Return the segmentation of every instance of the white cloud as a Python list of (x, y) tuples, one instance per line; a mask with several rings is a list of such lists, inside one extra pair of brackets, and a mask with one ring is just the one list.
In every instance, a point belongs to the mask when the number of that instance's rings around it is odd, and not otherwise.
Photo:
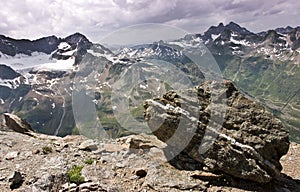
[(259, 31), (274, 27), (292, 25), (292, 26), (299, 25), (298, 21), (300, 4), (299, 0), (276, 0), (272, 1), (262, 0), (237, 0), (233, 1), (221, 0), (208, 1), (206, 0), (187, 0), (183, 1), (177, 0), (98, 0), (78, 0), (74, 1), (68, 0), (27, 0), (25, 1), (13, 0), (1, 2), (0, 23), (0, 33), (17, 38), (28, 38), (33, 39), (44, 36), (54, 34), (63, 37), (75, 32), (80, 32), (86, 35), (94, 41), (111, 32), (117, 29), (127, 26), (144, 23), (163, 23), (182, 28), (191, 32), (202, 32), (207, 29), (210, 25), (216, 25), (220, 22), (228, 23), (230, 21), (234, 21), (255, 31)]

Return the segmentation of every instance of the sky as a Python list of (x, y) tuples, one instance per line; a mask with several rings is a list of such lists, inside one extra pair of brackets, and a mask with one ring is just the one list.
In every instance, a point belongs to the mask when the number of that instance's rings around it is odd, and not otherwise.
[(16, 38), (36, 39), (44, 36), (55, 35), (61, 37), (65, 37), (76, 32), (79, 32), (85, 35), (94, 42), (100, 41), (103, 37), (107, 36), (117, 30), (134, 25), (138, 25), (146, 23), (156, 23), (169, 26), (192, 33), (202, 33), (213, 25), (217, 25), (221, 22), (226, 24), (232, 21), (254, 32), (258, 32), (278, 27), (284, 27), (289, 25), (293, 27), (300, 26), (300, 0), (71, 0), (5, 0), (1, 2), (0, 21), (0, 34)]

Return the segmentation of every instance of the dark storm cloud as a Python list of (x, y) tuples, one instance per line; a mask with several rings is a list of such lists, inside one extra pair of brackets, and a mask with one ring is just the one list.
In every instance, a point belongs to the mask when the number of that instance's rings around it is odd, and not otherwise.
[(181, 28), (189, 32), (202, 32), (212, 25), (216, 25), (220, 22), (226, 23), (233, 21), (238, 23), (254, 31), (260, 31), (275, 27), (291, 25), (293, 26), (300, 25), (296, 18), (299, 18), (299, 12), (300, 4), (298, 0), (232, 0), (214, 0), (210, 1), (204, 0), (170, 0), (166, 1), (162, 0), (104, 0), (100, 1), (86, 0), (78, 0), (74, 1), (64, 0), (27, 0), (25, 1), (13, 0), (1, 2), (0, 23), (0, 33), (14, 37), (21, 38), (29, 38), (33, 39), (38, 37), (55, 34), (61, 36), (65, 36), (77, 31), (85, 34), (94, 41), (113, 31), (120, 28), (132, 25), (144, 23), (161, 23)]

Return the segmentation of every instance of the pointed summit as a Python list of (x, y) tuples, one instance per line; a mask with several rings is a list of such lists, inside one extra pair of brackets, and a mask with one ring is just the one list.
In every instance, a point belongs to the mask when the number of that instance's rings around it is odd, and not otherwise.
[(71, 45), (72, 46), (74, 46), (78, 44), (78, 43), (82, 43), (86, 45), (89, 45), (93, 44), (87, 39), (87, 37), (82, 34), (78, 32), (77, 32), (73, 34), (64, 38), (64, 42), (65, 41)]
[(203, 36), (204, 40), (207, 40), (211, 38), (211, 35), (215, 35), (219, 34), (223, 32), (225, 28), (223, 23), (222, 22), (217, 26), (211, 26), (206, 32), (205, 31)]
[(225, 28), (230, 30), (239, 34), (248, 35), (254, 34), (245, 28), (243, 27), (242, 27), (239, 25), (231, 21), (228, 25), (225, 26)]
[(221, 21), (217, 27), (219, 27), (217, 28), (224, 27), (224, 25)]

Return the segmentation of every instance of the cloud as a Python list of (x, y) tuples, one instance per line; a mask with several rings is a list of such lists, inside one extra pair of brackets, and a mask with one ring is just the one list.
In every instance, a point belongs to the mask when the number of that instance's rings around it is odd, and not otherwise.
[(0, 33), (17, 38), (26, 38), (35, 39), (39, 37), (56, 34), (63, 37), (75, 32), (80, 32), (86, 35), (94, 41), (113, 31), (127, 26), (144, 23), (157, 23), (166, 24), (183, 29), (190, 32), (202, 32), (212, 25), (216, 25), (220, 22), (229, 23), (227, 22), (234, 21), (254, 31), (260, 31), (280, 26), (285, 26), (290, 25), (295, 26), (300, 24), (297, 20), (299, 16), (300, 3), (296, 0), (290, 0), (286, 1), (282, 0), (265, 1), (259, 0), (233, 0), (235, 1), (221, 0), (208, 1), (206, 0), (171, 0), (167, 1), (161, 0), (101, 0), (97, 1), (91, 0), (27, 0), (25, 1), (13, 0), (1, 2), (0, 23)]

